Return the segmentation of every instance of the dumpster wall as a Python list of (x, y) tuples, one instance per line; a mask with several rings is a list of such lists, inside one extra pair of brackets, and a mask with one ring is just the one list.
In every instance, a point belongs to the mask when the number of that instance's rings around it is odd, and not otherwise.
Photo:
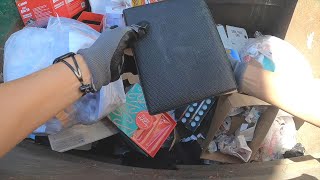
[(320, 20), (320, 12), (319, 14), (320, 6), (320, 0), (299, 0), (294, 12), (289, 28), (285, 37), (285, 40), (289, 42), (297, 48), (309, 61), (311, 63), (314, 75), (316, 78), (320, 78)]
[(293, 13), (298, 0), (206, 0), (208, 5), (211, 10), (216, 23), (220, 23), (226, 25), (231, 25), (245, 28), (247, 31), (249, 36), (254, 34), (255, 31), (259, 31), (265, 34), (271, 34), (283, 39), (285, 36)]

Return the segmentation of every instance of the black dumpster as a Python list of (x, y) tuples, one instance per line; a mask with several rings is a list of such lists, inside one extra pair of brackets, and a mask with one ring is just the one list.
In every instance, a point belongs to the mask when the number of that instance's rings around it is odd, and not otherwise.
[[(320, 177), (320, 156), (315, 156), (320, 150), (319, 128), (304, 122), (300, 120), (296, 120), (296, 126), (298, 130), (298, 138), (306, 148), (310, 155), (301, 157), (270, 162), (226, 165), (178, 166), (178, 170), (162, 170), (138, 168), (119, 165), (110, 158), (97, 155), (86, 155), (79, 153), (59, 153), (51, 151), (49, 147), (35, 144), (28, 140), (23, 141), (13, 150), (0, 160), (0, 179), (118, 179), (128, 178), (132, 179), (136, 178), (143, 179), (157, 178), (164, 179), (178, 179), (187, 178), (202, 179), (206, 178), (211, 179), (318, 179), (315, 177)], [(245, 28), (251, 37), (255, 31), (259, 31), (265, 34), (270, 34), (285, 39), (292, 40), (294, 37), (287, 37), (288, 31), (292, 31), (290, 24), (294, 21), (301, 21), (300, 17), (294, 20), (294, 12), (305, 7), (320, 8), (320, 2), (316, 0), (302, 0), (298, 2), (297, 0), (206, 0), (211, 10), (216, 23), (227, 25), (237, 26)], [(295, 36), (305, 38), (306, 34), (299, 30)], [(310, 27), (319, 18), (319, 14), (313, 14), (316, 20), (310, 20)], [(311, 53), (303, 48), (299, 49), (304, 53)], [(319, 32), (318, 28), (313, 31)], [(2, 22), (0, 22), (0, 27), (2, 26)], [(309, 10), (304, 13), (308, 14)], [(4, 51), (1, 46), (0, 50)], [(311, 51), (315, 52), (316, 48)]]

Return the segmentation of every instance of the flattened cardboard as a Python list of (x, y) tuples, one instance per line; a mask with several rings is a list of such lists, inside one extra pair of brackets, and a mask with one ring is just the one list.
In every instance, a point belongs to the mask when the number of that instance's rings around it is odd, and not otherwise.
[(119, 132), (119, 131), (116, 126), (113, 125), (110, 120), (106, 119), (104, 120), (98, 121), (97, 123), (90, 125), (81, 125), (79, 124), (63, 130), (57, 134), (51, 135), (48, 136), (51, 146), (52, 150), (60, 152), (64, 152), (72, 149), (77, 148), (82, 146), (99, 140), (113, 135)]
[(221, 153), (222, 152), (216, 152), (212, 153), (206, 152), (207, 153), (202, 153), (200, 157), (201, 159), (205, 159), (212, 160), (224, 163), (229, 163), (236, 164), (243, 163), (242, 160), (234, 156), (229, 155)]
[[(235, 157), (221, 153), (222, 152), (209, 153), (207, 149), (210, 142), (213, 140), (214, 136), (224, 121), (231, 109), (237, 107), (249, 106), (262, 105), (266, 105), (270, 106), (266, 111), (260, 118), (257, 124), (253, 140), (247, 145), (252, 149), (252, 154), (251, 159), (256, 154), (263, 140), (271, 126), (279, 110), (278, 108), (271, 106), (267, 103), (254, 97), (241, 94), (235, 93), (231, 95), (222, 96), (219, 98), (216, 110), (210, 125), (210, 128), (206, 139), (201, 145), (203, 151), (201, 155), (201, 159), (207, 159), (221, 162), (226, 163), (241, 163), (242, 161)], [(235, 128), (234, 126), (230, 128)], [(239, 122), (239, 126), (241, 125)]]
[(206, 149), (221, 125), (228, 114), (232, 108), (237, 107), (249, 106), (258, 105), (271, 105), (267, 103), (254, 97), (241, 94), (237, 93), (233, 93), (233, 94), (219, 97), (219, 98), (216, 110), (210, 125), (210, 129), (207, 136), (206, 140), (203, 143), (201, 148)]
[(253, 138), (254, 139), (250, 142), (248, 144), (252, 151), (252, 155), (250, 160), (252, 160), (255, 156), (260, 146), (267, 134), (271, 126), (279, 111), (279, 110), (277, 107), (271, 106), (267, 109), (267, 111), (263, 113), (259, 120), (257, 124)]

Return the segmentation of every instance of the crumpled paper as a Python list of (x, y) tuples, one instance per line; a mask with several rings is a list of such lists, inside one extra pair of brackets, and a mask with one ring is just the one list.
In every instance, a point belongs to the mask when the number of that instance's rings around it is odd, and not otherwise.
[(252, 154), (252, 150), (249, 148), (247, 144), (244, 136), (242, 135), (236, 137), (232, 136), (222, 135), (221, 136), (217, 138), (218, 143), (218, 147), (222, 153), (232, 155), (237, 157), (241, 159), (245, 162), (248, 162)]

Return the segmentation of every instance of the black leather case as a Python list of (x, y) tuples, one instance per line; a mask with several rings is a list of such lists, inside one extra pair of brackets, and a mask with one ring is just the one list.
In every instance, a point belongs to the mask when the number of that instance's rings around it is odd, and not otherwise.
[(168, 0), (162, 2), (123, 10), (127, 26), (142, 21), (146, 21), (150, 23), (150, 28), (147, 35), (137, 42), (133, 48), (135, 58), (137, 62), (137, 66), (148, 109), (150, 114), (155, 114), (174, 109), (184, 105), (210, 97), (230, 92), (236, 90), (236, 85), (230, 64), (215, 24), (210, 11), (206, 4), (203, 0)]

